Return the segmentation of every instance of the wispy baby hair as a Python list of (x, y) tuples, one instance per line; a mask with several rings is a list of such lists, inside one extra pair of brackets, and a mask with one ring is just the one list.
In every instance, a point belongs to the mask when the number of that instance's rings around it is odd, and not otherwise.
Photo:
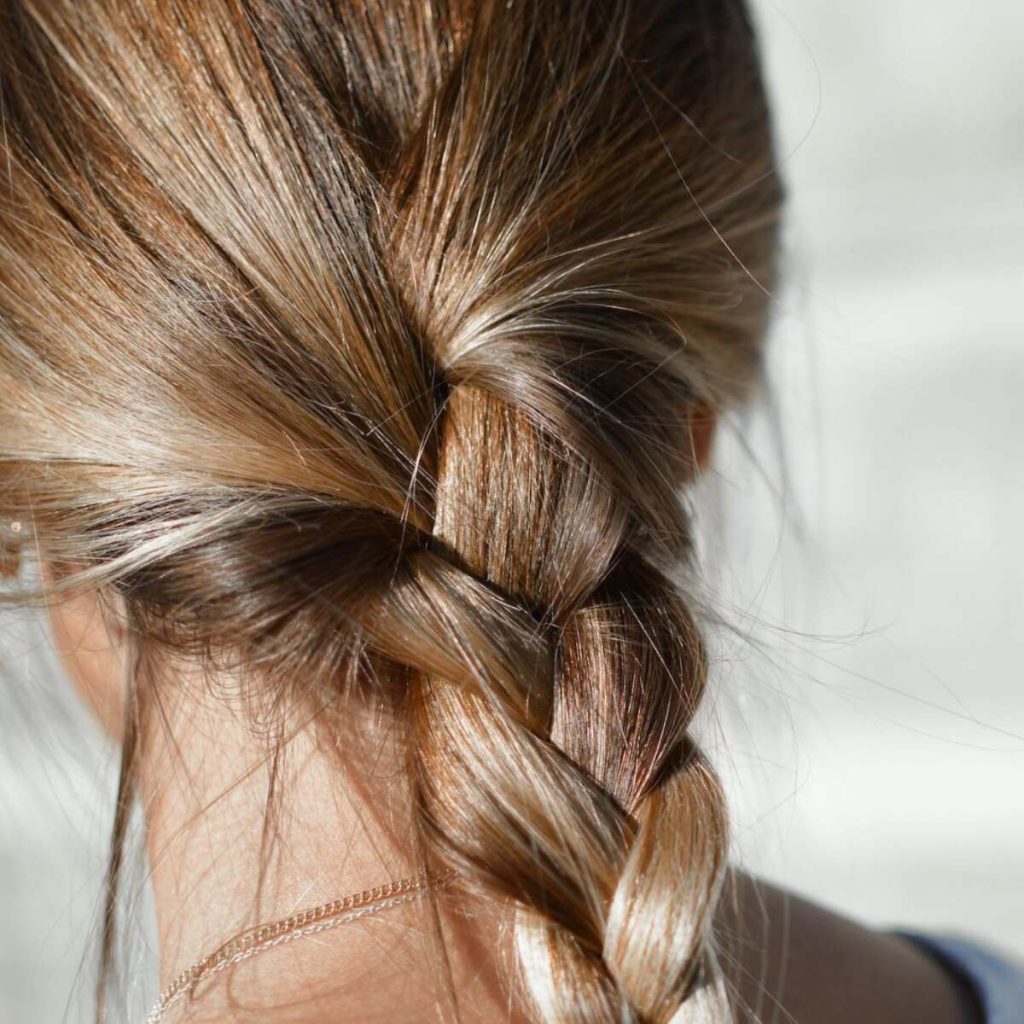
[[(28, 520), (65, 587), (90, 586), (118, 595), (145, 650), (242, 666), (262, 701), (373, 691), (407, 724), (417, 829), (432, 862), (458, 871), (464, 895), (513, 906), (520, 977), (536, 1020), (561, 1024), (726, 1019), (709, 926), (727, 855), (727, 815), (713, 769), (688, 733), (709, 672), (700, 630), (674, 575), (691, 560), (691, 526), (680, 491), (694, 475), (693, 425), (744, 397), (757, 381), (781, 199), (753, 33), (739, 0), (203, 0), (1, 0), (0, 5), (0, 479), (4, 512)], [(126, 765), (144, 731), (130, 718)]]

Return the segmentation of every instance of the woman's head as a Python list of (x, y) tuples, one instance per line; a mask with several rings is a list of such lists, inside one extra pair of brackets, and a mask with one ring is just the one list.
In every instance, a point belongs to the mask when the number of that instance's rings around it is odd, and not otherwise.
[(558, 0), (355, 3), (14, 0), (0, 5), (0, 86), (5, 126), (0, 197), (0, 477), (5, 514), (30, 522), (58, 586), (100, 594), (122, 625), (132, 661), (126, 757), (145, 746), (154, 692), (174, 684), (173, 664), (187, 661), (239, 679), (254, 716), (351, 700), (380, 702), (404, 729), (425, 859), (458, 870), (463, 894), (512, 902), (523, 980), (543, 1021), (668, 1021), (712, 970), (707, 926), (726, 852), (725, 816), (713, 773), (687, 734), (708, 671), (697, 625), (672, 575), (690, 556), (690, 525), (679, 492), (693, 475), (707, 422), (755, 385), (770, 288), (780, 196), (753, 36), (740, 4)]

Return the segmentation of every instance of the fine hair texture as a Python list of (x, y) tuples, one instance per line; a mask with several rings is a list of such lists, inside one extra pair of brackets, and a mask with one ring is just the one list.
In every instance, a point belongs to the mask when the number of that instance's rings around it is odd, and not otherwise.
[(679, 580), (692, 559), (692, 530), (682, 491), (695, 475), (693, 425), (745, 398), (759, 378), (781, 200), (754, 34), (738, 0), (0, 0), (0, 513), (28, 521), (61, 589), (94, 588), (121, 601), (139, 661), (128, 718), (111, 890), (115, 888), (143, 721), (145, 664), (181, 657), (243, 668), (256, 702), (270, 706), (363, 694), (386, 703), (407, 730), (418, 839), (430, 865), (457, 870), (462, 896), (514, 907), (517, 980), (537, 1021), (578, 1024), (730, 1019), (710, 926), (727, 859), (728, 819), (715, 773), (688, 733), (709, 672), (701, 631)]

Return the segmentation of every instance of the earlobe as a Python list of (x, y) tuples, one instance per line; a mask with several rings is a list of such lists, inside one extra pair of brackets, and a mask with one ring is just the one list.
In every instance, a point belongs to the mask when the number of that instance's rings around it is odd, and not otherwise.
[(23, 521), (19, 519), (0, 519), (0, 578), (12, 579), (19, 575), (21, 564), (21, 551), (25, 541), (27, 532)]
[(710, 463), (717, 419), (717, 415), (714, 409), (707, 403), (703, 401), (698, 401), (691, 408), (689, 415), (689, 427), (695, 471), (699, 473), (707, 469)]

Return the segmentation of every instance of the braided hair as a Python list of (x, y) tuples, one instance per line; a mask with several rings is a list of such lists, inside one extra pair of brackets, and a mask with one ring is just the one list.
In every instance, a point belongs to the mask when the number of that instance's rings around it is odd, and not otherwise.
[[(758, 379), (781, 197), (752, 29), (739, 0), (390, 0), (381, 4), (275, 0), (5, 0), (0, 5), (0, 85), (4, 122), (0, 216), (0, 496), (5, 512), (30, 518), (69, 585), (108, 587), (123, 597), (136, 630), (152, 648), (240, 664), (274, 699), (372, 689), (406, 722), (417, 831), (429, 860), (456, 870), (464, 895), (512, 907), (519, 979), (536, 1020), (562, 1024), (729, 1019), (710, 926), (728, 854), (728, 819), (715, 773), (690, 733), (709, 673), (705, 644), (680, 577), (692, 564), (692, 525), (682, 492), (695, 475), (694, 424), (745, 398)], [(122, 834), (132, 774), (123, 774)]]

